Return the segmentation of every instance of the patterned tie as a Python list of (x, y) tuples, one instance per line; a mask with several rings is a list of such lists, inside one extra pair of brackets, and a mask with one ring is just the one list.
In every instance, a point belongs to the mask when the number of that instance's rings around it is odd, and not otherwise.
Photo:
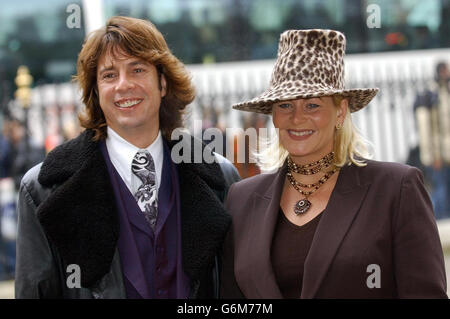
[(145, 151), (138, 151), (132, 161), (132, 176), (133, 180), (132, 181), (134, 196), (142, 212), (153, 230), (155, 230), (158, 208), (157, 198), (156, 179), (155, 165), (152, 157), (148, 151), (144, 150)]

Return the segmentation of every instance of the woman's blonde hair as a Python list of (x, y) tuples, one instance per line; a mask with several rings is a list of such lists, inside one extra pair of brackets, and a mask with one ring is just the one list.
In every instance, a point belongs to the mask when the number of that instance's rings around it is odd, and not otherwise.
[[(365, 159), (369, 159), (373, 156), (370, 150), (372, 147), (371, 143), (365, 139), (354, 125), (351, 118), (350, 112), (348, 109), (341, 129), (335, 131), (334, 154), (335, 152), (334, 163), (337, 167), (342, 167), (347, 164), (353, 164), (357, 166), (366, 166)], [(262, 171), (272, 171), (277, 169), (283, 165), (289, 153), (279, 142), (279, 136), (274, 133), (272, 137), (259, 140), (259, 149), (253, 154), (256, 159), (258, 165)], [(340, 95), (335, 95), (331, 97), (336, 107), (340, 105), (344, 97)]]
[(82, 99), (85, 105), (85, 110), (78, 115), (82, 127), (95, 130), (94, 140), (100, 140), (106, 138), (106, 119), (100, 107), (97, 86), (97, 70), (99, 58), (106, 54), (111, 54), (115, 56), (122, 54), (143, 59), (156, 67), (159, 77), (163, 74), (167, 82), (166, 94), (161, 101), (159, 114), (161, 134), (170, 141), (172, 130), (183, 125), (183, 113), (186, 105), (192, 102), (195, 96), (191, 78), (185, 67), (171, 52), (163, 36), (151, 22), (134, 18), (117, 16), (109, 19), (105, 27), (91, 33), (85, 40), (77, 62), (77, 75), (73, 78), (79, 83), (82, 93)]

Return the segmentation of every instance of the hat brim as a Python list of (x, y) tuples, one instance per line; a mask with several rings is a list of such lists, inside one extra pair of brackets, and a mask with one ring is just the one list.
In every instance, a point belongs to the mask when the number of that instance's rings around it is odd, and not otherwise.
[(349, 108), (352, 113), (357, 111), (363, 108), (375, 97), (379, 90), (378, 88), (360, 88), (339, 90), (333, 89), (316, 90), (313, 92), (286, 92), (285, 88), (275, 88), (273, 89), (269, 89), (257, 97), (256, 97), (249, 101), (239, 103), (232, 105), (233, 109), (266, 114), (271, 114), (273, 104), (278, 102), (299, 99), (327, 96), (339, 95), (348, 99), (349, 104)]

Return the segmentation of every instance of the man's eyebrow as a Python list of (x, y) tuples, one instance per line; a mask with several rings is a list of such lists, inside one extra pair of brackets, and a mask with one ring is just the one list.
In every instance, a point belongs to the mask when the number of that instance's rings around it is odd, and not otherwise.
[[(143, 60), (137, 60), (139, 59), (131, 61), (126, 65), (130, 66), (143, 65), (148, 65), (149, 63)], [(100, 67), (99, 70), (99, 74), (101, 74), (107, 71), (113, 70), (114, 69), (114, 65), (110, 64), (112, 65), (104, 66)]]
[(114, 69), (114, 66), (112, 65), (108, 65), (110, 66), (104, 66), (100, 67), (99, 72), (99, 74), (102, 74), (104, 72), (109, 71)]
[(141, 65), (140, 64), (144, 65), (148, 65), (149, 63), (143, 60), (135, 60), (128, 63), (129, 66)]

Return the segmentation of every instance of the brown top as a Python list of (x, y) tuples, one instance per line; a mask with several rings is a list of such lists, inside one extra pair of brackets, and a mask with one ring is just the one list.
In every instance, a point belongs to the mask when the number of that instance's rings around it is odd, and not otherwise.
[(316, 229), (321, 217), (321, 213), (309, 222), (301, 226), (295, 225), (288, 220), (280, 207), (279, 214), (274, 234), (271, 251), (271, 259), (276, 281), (284, 298), (300, 298), (302, 287), (304, 267), (304, 263), (308, 254), (313, 238)]

